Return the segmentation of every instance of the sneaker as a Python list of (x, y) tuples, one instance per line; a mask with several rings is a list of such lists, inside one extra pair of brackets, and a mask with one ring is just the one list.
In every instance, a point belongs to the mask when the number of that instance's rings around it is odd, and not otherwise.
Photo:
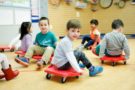
[(37, 62), (37, 70), (41, 70), (44, 66), (45, 65), (46, 65), (45, 61), (43, 60), (41, 60)]
[(91, 68), (90, 66), (89, 72), (90, 70), (89, 75), (90, 76), (95, 76), (97, 74), (101, 73), (103, 71), (103, 67), (99, 66), (92, 66)]
[(81, 63), (79, 63), (79, 67), (81, 68), (85, 68), (85, 65)]
[(16, 56), (15, 61), (23, 66), (27, 67), (28, 65), (29, 67), (29, 62), (28, 58), (22, 57), (17, 57)]

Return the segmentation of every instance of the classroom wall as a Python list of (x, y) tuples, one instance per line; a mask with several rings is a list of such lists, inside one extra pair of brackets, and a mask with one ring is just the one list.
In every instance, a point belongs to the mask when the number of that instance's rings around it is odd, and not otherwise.
[(81, 34), (88, 34), (89, 32), (89, 21), (93, 18), (95, 18), (99, 20), (99, 28), (101, 33), (106, 33), (110, 31), (111, 31), (111, 24), (113, 20), (117, 18), (122, 19), (125, 25), (124, 32), (126, 34), (135, 34), (135, 5), (131, 5), (131, 1), (127, 1), (125, 7), (120, 9), (118, 6), (114, 5), (115, 2), (113, 2), (113, 5), (109, 8), (105, 9), (103, 9), (98, 5), (96, 6), (97, 10), (96, 12), (91, 11), (91, 5), (88, 5), (87, 8), (83, 9), (75, 9), (73, 2), (71, 5), (65, 3), (64, 0), (62, 0), (59, 6), (52, 5), (50, 1), (48, 4), (48, 15), (50, 19), (50, 21), (53, 27), (53, 32), (54, 32), (59, 36), (65, 35), (66, 31), (65, 29), (66, 23), (69, 19), (71, 19), (75, 18), (80, 20), (82, 24), (82, 29)]
[[(5, 25), (7, 24), (3, 25), (0, 25), (0, 45), (8, 45), (11, 40), (17, 36), (19, 31), (20, 25), (21, 24), (17, 24)], [(41, 1), (37, 0), (39, 1), (39, 10), (40, 14), (39, 17), (44, 16), (48, 16), (48, 0), (39, 0)], [(33, 31), (32, 33), (33, 39), (34, 40), (37, 33), (40, 32), (38, 25), (38, 22), (34, 23), (32, 23)], [(6, 9), (4, 8), (10, 9), (14, 9), (11, 7), (2, 7), (1, 5), (0, 9)], [(0, 24), (4, 23), (8, 23), (8, 19), (7, 21), (0, 21), (2, 23)], [(21, 10), (24, 11), (25, 13), (24, 9), (25, 11), (25, 8), (20, 8), (20, 12)], [(1, 18), (6, 18), (8, 17), (4, 17), (4, 16)], [(14, 22), (17, 20), (12, 21)], [(19, 8), (14, 8), (17, 9)], [(24, 18), (23, 16), (22, 18)], [(31, 17), (31, 14), (30, 15)]]

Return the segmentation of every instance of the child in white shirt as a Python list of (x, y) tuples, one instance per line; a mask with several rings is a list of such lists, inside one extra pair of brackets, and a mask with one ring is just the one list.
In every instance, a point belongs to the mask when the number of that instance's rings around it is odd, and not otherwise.
[(54, 53), (54, 57), (51, 63), (57, 67), (58, 69), (62, 70), (66, 70), (71, 67), (73, 67), (74, 70), (79, 73), (82, 73), (82, 69), (80, 68), (78, 63), (79, 63), (80, 60), (86, 67), (89, 71), (89, 75), (91, 76), (95, 76), (97, 74), (102, 72), (103, 70), (104, 69), (100, 66), (93, 66), (89, 60), (88, 59), (83, 52), (77, 50), (73, 50), (73, 46), (72, 43), (75, 39), (79, 38), (80, 34), (80, 30), (81, 26), (79, 21), (75, 19), (71, 19), (73, 20), (69, 20), (67, 24), (67, 36), (65, 36), (57, 46), (55, 51)]

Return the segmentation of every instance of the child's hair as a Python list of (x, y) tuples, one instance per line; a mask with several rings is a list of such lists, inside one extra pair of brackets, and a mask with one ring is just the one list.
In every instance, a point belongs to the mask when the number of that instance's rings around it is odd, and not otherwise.
[(22, 22), (20, 29), (19, 30), (20, 35), (21, 33), (20, 40), (22, 40), (25, 35), (28, 34), (31, 27), (31, 22)]
[(117, 29), (121, 27), (124, 27), (124, 25), (122, 21), (123, 20), (117, 19), (113, 21), (112, 24), (112, 29)]
[(67, 24), (67, 30), (69, 30), (71, 28), (79, 28), (77, 29), (81, 28), (81, 25), (79, 20), (75, 19), (72, 19), (68, 21)]
[(40, 22), (40, 21), (45, 20), (47, 20), (48, 21), (48, 25), (49, 25), (49, 19), (46, 17), (41, 17), (39, 20), (39, 24)]
[(98, 20), (96, 19), (92, 19), (90, 22), (90, 24), (95, 24), (97, 27), (98, 23)]

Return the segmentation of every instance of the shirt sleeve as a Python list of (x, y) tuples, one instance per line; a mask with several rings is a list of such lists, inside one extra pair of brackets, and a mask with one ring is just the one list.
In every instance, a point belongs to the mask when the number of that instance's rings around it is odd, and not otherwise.
[(27, 50), (31, 44), (32, 46), (32, 36), (31, 35), (27, 35), (25, 40), (26, 46)]
[(11, 48), (13, 46), (18, 42), (20, 41), (19, 38), (20, 38), (20, 34), (19, 34), (14, 38), (12, 39), (8, 46)]
[(127, 41), (126, 36), (123, 43), (123, 49), (125, 53), (125, 58), (128, 59), (129, 59), (130, 51), (128, 44), (128, 39)]
[(94, 33), (94, 35), (98, 35), (99, 37), (100, 33), (98, 30), (95, 30)]
[(69, 61), (69, 62), (73, 68), (76, 72), (81, 73), (82, 71), (79, 66), (79, 64), (78, 64), (73, 52), (68, 52), (67, 54), (66, 52), (66, 56)]
[(72, 44), (69, 42), (70, 43), (66, 42), (63, 42), (62, 47), (63, 50), (69, 62), (75, 71), (81, 73), (82, 71), (79, 66), (79, 64), (78, 64), (73, 52)]
[(52, 33), (52, 39), (54, 46), (56, 44), (57, 40), (57, 39), (55, 35), (55, 34)]
[(100, 49), (99, 56), (100, 58), (104, 56), (105, 55), (104, 52), (105, 54), (106, 44), (107, 46), (106, 36), (104, 36), (104, 37), (100, 44)]

